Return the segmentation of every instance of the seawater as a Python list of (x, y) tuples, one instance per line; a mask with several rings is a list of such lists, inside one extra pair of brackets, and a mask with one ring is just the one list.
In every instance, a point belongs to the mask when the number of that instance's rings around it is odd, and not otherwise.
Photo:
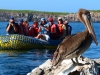
[[(25, 75), (33, 69), (45, 62), (48, 59), (52, 59), (52, 57), (54, 50), (46, 50), (48, 49), (42, 50), (34, 49), (32, 50), (0, 50), (0, 75)], [(100, 37), (99, 39), (100, 33), (100, 23), (93, 23), (94, 31), (95, 31), (98, 42), (98, 46), (97, 47), (95, 43), (94, 42), (94, 40), (88, 50), (84, 53), (83, 52), (83, 56), (95, 59), (96, 58), (100, 58)], [(79, 22), (74, 22), (76, 23), (69, 23), (72, 27), (72, 34), (74, 34), (78, 32), (84, 31), (85, 28), (83, 24)], [(4, 35), (7, 34), (6, 29), (7, 22), (0, 22), (0, 35)], [(28, 23), (31, 25), (32, 23), (33, 22)]]

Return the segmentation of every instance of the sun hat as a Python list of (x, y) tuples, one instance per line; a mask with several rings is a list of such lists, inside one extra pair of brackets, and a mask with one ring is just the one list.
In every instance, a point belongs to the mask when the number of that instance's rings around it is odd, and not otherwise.
[(63, 19), (60, 17), (58, 17), (58, 20)]

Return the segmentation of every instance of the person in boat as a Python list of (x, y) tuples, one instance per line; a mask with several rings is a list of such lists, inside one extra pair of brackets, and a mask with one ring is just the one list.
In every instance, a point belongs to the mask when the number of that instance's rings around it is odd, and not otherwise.
[(66, 35), (66, 26), (65, 26), (61, 17), (58, 17), (58, 22), (59, 34), (59, 39), (64, 39)]
[(37, 37), (39, 32), (38, 24), (38, 21), (36, 20), (35, 19), (30, 29), (29, 30), (28, 35), (34, 37), (38, 38)]
[(20, 17), (18, 24), (18, 28), (19, 26), (18, 30), (18, 34), (25, 35), (24, 27), (23, 23), (23, 19), (21, 18)]
[(57, 24), (54, 23), (53, 18), (49, 18), (49, 20), (48, 18), (49, 24), (50, 28), (49, 26), (50, 30), (49, 28), (50, 35), (50, 39), (54, 39), (54, 40), (58, 39), (59, 35), (58, 37), (59, 31)]
[(24, 29), (24, 35), (28, 36), (28, 34), (30, 27), (28, 21), (24, 21), (23, 23), (24, 27), (23, 25)]
[(68, 24), (68, 20), (67, 19), (64, 23), (64, 24), (66, 27), (66, 36), (71, 35), (72, 29), (72, 27)]
[(7, 25), (6, 30), (8, 34), (18, 34), (18, 23), (15, 23), (15, 20), (13, 16), (11, 16), (8, 24)]
[(39, 27), (39, 33), (36, 38), (43, 39), (43, 40), (47, 40), (47, 42), (50, 38), (49, 33), (49, 26), (45, 19), (46, 18), (41, 18), (41, 21)]

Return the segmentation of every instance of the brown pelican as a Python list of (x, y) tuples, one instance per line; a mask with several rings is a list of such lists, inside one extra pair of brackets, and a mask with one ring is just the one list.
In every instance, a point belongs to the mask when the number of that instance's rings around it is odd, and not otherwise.
[(63, 42), (59, 44), (54, 54), (53, 60), (52, 61), (52, 65), (55, 66), (62, 64), (60, 63), (65, 59), (71, 59), (74, 64), (75, 62), (75, 61), (73, 61), (73, 58), (76, 58), (76, 64), (78, 64), (78, 59), (77, 59), (79, 55), (80, 55), (88, 49), (92, 42), (93, 39), (97, 46), (98, 44), (98, 42), (97, 42), (93, 27), (92, 28), (91, 16), (89, 11), (84, 9), (80, 9), (78, 12), (78, 18), (85, 26), (86, 30), (84, 32), (80, 32), (76, 34), (70, 36), (64, 37), (66, 38), (62, 41)]

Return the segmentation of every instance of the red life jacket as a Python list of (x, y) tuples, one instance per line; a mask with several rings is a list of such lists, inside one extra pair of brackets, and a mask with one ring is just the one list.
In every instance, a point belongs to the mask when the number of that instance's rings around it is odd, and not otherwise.
[(56, 28), (56, 24), (53, 24), (50, 29), (51, 33), (56, 33), (57, 32)]
[(54, 25), (50, 26), (50, 38), (53, 39), (57, 39), (58, 38), (59, 30), (57, 25), (56, 24), (52, 24)]
[(37, 36), (39, 32), (38, 33), (39, 29), (36, 27), (34, 27), (33, 30), (34, 37), (36, 37)]
[(32, 27), (29, 29), (28, 34), (29, 36), (36, 37), (37, 36), (39, 32), (37, 31), (39, 31), (38, 27), (34, 27), (32, 24)]
[(18, 25), (19, 29), (18, 27), (18, 34), (20, 34), (24, 35), (25, 31), (24, 33), (24, 26), (22, 25)]
[(29, 31), (30, 27), (29, 26), (27, 27), (24, 26), (24, 31), (26, 36), (29, 36)]

